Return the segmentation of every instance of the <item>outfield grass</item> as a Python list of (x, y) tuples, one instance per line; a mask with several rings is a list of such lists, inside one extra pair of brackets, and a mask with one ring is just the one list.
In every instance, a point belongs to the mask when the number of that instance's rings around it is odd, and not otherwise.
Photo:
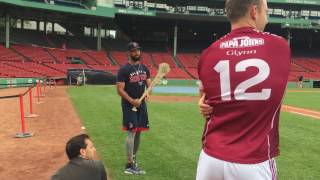
[(304, 89), (299, 88), (301, 89), (289, 89), (291, 90), (308, 91), (306, 92), (293, 92), (287, 91), (286, 93), (286, 97), (284, 100), (284, 104), (290, 105), (298, 107), (310, 109), (320, 111), (320, 90), (315, 88), (311, 89), (303, 88)]
[[(142, 180), (190, 180), (195, 179), (195, 175), (198, 157), (200, 150), (201, 143), (200, 141), (204, 123), (198, 113), (197, 103), (149, 103), (148, 106), (151, 130), (142, 135), (141, 148), (138, 155), (139, 166), (143, 167), (148, 173), (143, 176), (132, 176), (123, 174), (124, 166), (126, 162), (125, 149), (125, 133), (121, 131), (121, 119), (120, 98), (116, 95), (115, 86), (86, 86), (84, 87), (70, 87), (68, 91), (83, 123), (94, 142), (99, 155), (103, 160), (108, 169), (108, 173), (112, 176), (113, 180), (137, 179)], [(280, 179), (300, 180), (308, 179), (312, 180), (320, 179), (320, 143), (319, 139), (320, 129), (320, 121), (314, 119), (286, 113), (282, 113), (281, 118), (281, 155), (277, 162), (278, 166)]]

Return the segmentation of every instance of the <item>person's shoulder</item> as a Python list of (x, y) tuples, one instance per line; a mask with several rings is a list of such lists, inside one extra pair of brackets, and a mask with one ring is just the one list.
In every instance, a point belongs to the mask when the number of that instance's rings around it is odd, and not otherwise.
[(126, 64), (121, 65), (119, 69), (119, 70), (123, 69), (127, 69), (129, 67), (129, 63), (124, 63)]
[(275, 43), (279, 43), (283, 45), (287, 45), (288, 47), (288, 43), (286, 39), (278, 35), (268, 32), (258, 32), (264, 39), (272, 41)]
[(201, 59), (207, 55), (209, 51), (210, 52), (211, 52), (218, 49), (221, 42), (225, 40), (228, 34), (226, 35), (225, 35), (216, 41), (211, 44), (211, 45), (202, 51), (200, 55), (200, 59)]
[(145, 69), (149, 70), (149, 69), (145, 64), (141, 64), (141, 66)]
[(275, 34), (269, 33), (265, 32), (267, 33), (264, 33), (269, 39), (270, 42), (268, 43), (271, 48), (271, 49), (275, 50), (276, 49), (281, 52), (283, 52), (280, 54), (288, 54), (289, 57), (291, 53), (290, 46), (287, 40), (284, 38), (280, 36)]
[(68, 171), (69, 171), (70, 167), (70, 162), (68, 163), (59, 169), (52, 175), (51, 180), (59, 180), (63, 179), (63, 178)]
[(85, 165), (87, 168), (88, 169), (93, 169), (91, 170), (97, 172), (101, 173), (105, 173), (106, 172), (105, 169), (103, 162), (100, 160), (83, 160), (86, 162), (83, 164), (87, 164)]
[(118, 72), (122, 72), (120, 73), (127, 72), (129, 69), (129, 64), (127, 63), (123, 65), (119, 68)]
[(87, 166), (93, 167), (97, 167), (95, 168), (103, 166), (103, 164), (101, 160), (83, 160), (83, 164)]

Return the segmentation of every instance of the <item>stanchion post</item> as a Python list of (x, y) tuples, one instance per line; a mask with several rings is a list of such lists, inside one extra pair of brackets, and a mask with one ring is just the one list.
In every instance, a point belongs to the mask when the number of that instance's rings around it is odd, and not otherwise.
[(39, 81), (39, 85), (40, 97), (43, 97), (42, 92), (42, 84), (40, 79)]
[(26, 132), (26, 127), (24, 117), (24, 109), (23, 100), (23, 96), (21, 93), (19, 96), (20, 108), (21, 124), (21, 128), (22, 132), (16, 133), (16, 137), (15, 135), (16, 138), (21, 138), (32, 137), (33, 135), (32, 133)]
[(40, 93), (39, 86), (39, 82), (38, 80), (36, 87), (37, 85), (37, 97), (39, 103), (40, 101)]
[(37, 80), (36, 87), (37, 98), (37, 102), (35, 103), (40, 104), (44, 102), (42, 101), (40, 101), (40, 84), (39, 80)]
[(43, 81), (44, 89), (44, 93), (46, 90), (46, 79), (44, 79)]
[(33, 114), (33, 106), (32, 93), (32, 89), (34, 88), (30, 87), (29, 90), (29, 111), (30, 109), (29, 115), (25, 116), (27, 118), (32, 118), (39, 117), (39, 115), (35, 114)]

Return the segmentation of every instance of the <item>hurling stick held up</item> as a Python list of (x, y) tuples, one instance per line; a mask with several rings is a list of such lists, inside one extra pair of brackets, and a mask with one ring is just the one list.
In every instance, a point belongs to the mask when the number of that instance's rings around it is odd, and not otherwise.
[[(139, 99), (140, 104), (146, 96), (150, 93), (154, 85), (159, 84), (162, 78), (170, 71), (170, 67), (169, 64), (165, 63), (162, 63), (160, 64), (159, 65), (158, 71), (155, 77), (151, 83), (151, 85), (147, 88), (143, 94)], [(132, 110), (133, 111), (137, 111), (137, 107), (133, 107)]]

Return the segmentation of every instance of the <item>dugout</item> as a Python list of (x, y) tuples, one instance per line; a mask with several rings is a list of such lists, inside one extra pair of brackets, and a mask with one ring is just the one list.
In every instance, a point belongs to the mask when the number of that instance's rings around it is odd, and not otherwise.
[(313, 81), (313, 88), (320, 88), (320, 80), (316, 81)]
[[(97, 70), (87, 69), (68, 69), (67, 74), (67, 78), (65, 84), (74, 85), (78, 84), (79, 85), (89, 84), (96, 85), (114, 85), (116, 81), (116, 77), (111, 73), (106, 71)], [(83, 81), (79, 84), (79, 80)], [(86, 79), (85, 80), (85, 81), (82, 80)]]

